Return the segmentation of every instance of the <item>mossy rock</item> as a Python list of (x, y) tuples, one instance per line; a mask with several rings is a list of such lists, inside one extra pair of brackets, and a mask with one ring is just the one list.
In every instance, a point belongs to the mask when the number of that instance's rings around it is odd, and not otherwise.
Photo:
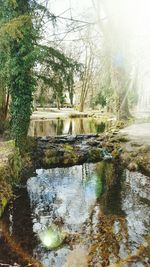
[(4, 177), (1, 177), (0, 186), (0, 218), (9, 200), (12, 196), (12, 188), (10, 184), (6, 181)]
[(1, 217), (8, 202), (7, 198), (6, 197), (2, 197), (4, 198), (1, 198), (0, 209), (0, 217)]
[(63, 148), (65, 152), (73, 152), (74, 148), (74, 147), (68, 144), (64, 144), (66, 145), (63, 145)]
[(89, 150), (88, 153), (89, 159), (93, 161), (96, 160), (100, 160), (102, 157), (102, 150), (97, 148), (93, 148)]
[(0, 181), (2, 176), (10, 182), (13, 183), (17, 181), (18, 180), (22, 165), (22, 162), (18, 147), (17, 149), (14, 141), (9, 141), (7, 142), (1, 142), (0, 147), (1, 145), (0, 156)]
[(45, 167), (45, 164), (47, 166), (56, 165), (60, 163), (60, 158), (55, 156), (49, 157), (45, 156), (43, 159), (43, 163)]
[(136, 159), (136, 163), (138, 164), (139, 168), (144, 174), (149, 175), (150, 175), (150, 155), (146, 155), (148, 156), (141, 156)]
[(56, 149), (52, 148), (51, 148), (44, 150), (44, 154), (46, 158), (51, 157), (55, 157), (59, 155), (59, 153)]
[(72, 151), (71, 153), (67, 152), (64, 153), (63, 162), (64, 165), (74, 165), (79, 163), (79, 156), (76, 152)]
[(0, 145), (1, 148), (0, 153), (0, 216), (1, 216), (7, 203), (10, 199), (12, 196), (12, 187), (15, 183), (19, 181), (19, 175), (21, 170), (22, 164), (21, 157), (18, 148), (15, 147), (15, 142), (13, 141), (9, 141), (7, 142), (1, 142)]
[(150, 152), (150, 145), (147, 145), (143, 146), (139, 148), (139, 152), (144, 153), (146, 153)]
[(137, 171), (138, 170), (138, 166), (136, 162), (130, 162), (128, 166), (127, 165), (128, 170), (133, 171)]

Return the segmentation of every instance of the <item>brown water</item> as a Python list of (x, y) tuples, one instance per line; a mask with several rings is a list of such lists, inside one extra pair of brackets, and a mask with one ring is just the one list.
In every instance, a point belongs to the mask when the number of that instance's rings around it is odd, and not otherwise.
[[(4, 215), (1, 223), (0, 254), (0, 264), (11, 264), (13, 267), (16, 262), (20, 266), (28, 266), (29, 262), (32, 266), (55, 267), (83, 267), (90, 266), (94, 267), (107, 266), (125, 259), (124, 267), (130, 266), (135, 267), (149, 266), (148, 249), (148, 235), (150, 227), (149, 217), (150, 213), (149, 178), (137, 172), (131, 172), (111, 163), (102, 162), (94, 164), (86, 164), (65, 168), (56, 168), (47, 170), (39, 169), (27, 181), (22, 187), (17, 189), (16, 194), (16, 198), (9, 206)], [(136, 256), (131, 257), (133, 252)]]
[(110, 121), (105, 122), (101, 120), (103, 119), (83, 118), (68, 118), (66, 119), (41, 120), (32, 120), (30, 125), (29, 134), (31, 136), (51, 136), (67, 134), (80, 134), (97, 133), (101, 133), (108, 129), (114, 122), (110, 120)]

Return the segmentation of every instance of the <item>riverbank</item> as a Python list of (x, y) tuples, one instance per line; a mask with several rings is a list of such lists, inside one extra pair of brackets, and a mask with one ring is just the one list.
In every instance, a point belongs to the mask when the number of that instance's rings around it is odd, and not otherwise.
[(89, 110), (82, 112), (79, 111), (72, 108), (62, 108), (59, 110), (56, 108), (39, 108), (35, 111), (34, 111), (31, 117), (31, 120), (40, 120), (55, 119), (76, 118), (94, 117), (96, 117), (95, 118), (107, 116), (108, 117), (114, 118), (114, 116), (109, 114), (105, 114), (102, 112), (98, 110)]
[(15, 147), (15, 143), (12, 141), (2, 142), (1, 140), (0, 145), (0, 218), (2, 214), (6, 205), (13, 195), (13, 185), (18, 181), (20, 172), (21, 170), (21, 158), (19, 152), (19, 150)]

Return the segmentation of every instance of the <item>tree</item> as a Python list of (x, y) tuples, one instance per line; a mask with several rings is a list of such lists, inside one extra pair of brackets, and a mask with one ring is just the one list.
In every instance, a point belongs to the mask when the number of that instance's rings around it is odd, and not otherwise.
[[(130, 117), (128, 102), (128, 89), (130, 81), (130, 74), (131, 68), (129, 71), (128, 60), (128, 52), (126, 48), (126, 35), (123, 29), (122, 24), (120, 20), (121, 16), (117, 14), (117, 10), (115, 10), (116, 17), (111, 10), (111, 5), (109, 1), (105, 1), (101, 0), (102, 1), (97, 1), (97, 5), (93, 0), (97, 12), (100, 32), (102, 35), (103, 40), (102, 51), (103, 57), (107, 58), (104, 65), (105, 73), (109, 73), (111, 89), (112, 87), (116, 96), (116, 107), (117, 117), (119, 120), (126, 119)], [(100, 16), (101, 13), (105, 13), (105, 19), (102, 19)], [(122, 12), (121, 3), (117, 2), (120, 7), (119, 11), (120, 9)]]
[(83, 112), (84, 110), (85, 101), (90, 87), (91, 82), (92, 70), (93, 63), (93, 59), (91, 51), (90, 50), (90, 55), (89, 55), (86, 53), (84, 69), (81, 80), (82, 82), (81, 90), (80, 101), (80, 106), (79, 108), (80, 112)]
[(1, 18), (1, 38), (5, 44), (7, 48), (6, 52), (4, 53), (4, 57), (8, 59), (5, 62), (7, 66), (8, 70), (8, 74), (5, 86), (5, 88), (7, 87), (11, 96), (11, 105), (10, 109), (11, 123), (11, 130), (12, 136), (16, 141), (16, 142), (20, 147), (27, 135), (30, 119), (32, 108), (32, 95), (34, 88), (34, 81), (32, 73), (33, 68), (34, 64), (34, 57), (33, 55), (35, 42), (37, 37), (35, 29), (33, 25), (32, 16), (32, 4), (36, 2), (32, 1), (26, 0), (18, 0), (14, 1), (10, 0), (4, 1), (2, 0), (1, 7), (2, 5)]
[(41, 67), (40, 69), (36, 71), (35, 75), (38, 79), (40, 81), (42, 80), (53, 92), (53, 97), (55, 100), (57, 104), (57, 108), (60, 109), (61, 105), (63, 105), (64, 99), (65, 98), (64, 94), (67, 90), (69, 92), (71, 103), (72, 103), (74, 80), (75, 73), (80, 72), (80, 70), (81, 64), (80, 64), (71, 58), (66, 56), (64, 53), (55, 48), (42, 45), (38, 45), (37, 47), (38, 61), (39, 62)]

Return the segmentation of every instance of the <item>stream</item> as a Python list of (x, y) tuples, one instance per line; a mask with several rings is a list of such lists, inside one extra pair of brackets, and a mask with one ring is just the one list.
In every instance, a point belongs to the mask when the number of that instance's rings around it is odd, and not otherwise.
[(150, 227), (150, 209), (149, 211), (150, 197), (149, 193), (150, 187), (149, 178), (137, 172), (131, 172), (113, 163), (108, 163), (104, 161), (95, 164), (91, 163), (66, 168), (38, 169), (24, 182), (16, 189), (14, 201), (8, 206), (2, 219), (2, 230), (0, 240), (0, 266), (28, 266), (59, 267), (83, 267), (90, 266), (95, 267), (111, 265), (125, 259), (129, 259), (131, 254), (135, 254), (134, 259), (127, 261), (123, 266), (142, 267), (150, 265), (148, 255), (145, 251), (141, 256), (137, 249), (144, 247), (146, 252), (148, 245), (147, 237)]
[(72, 135), (77, 134), (100, 133), (101, 133), (108, 129), (112, 125), (116, 122), (113, 119), (105, 121), (100, 118), (93, 118), (87, 117), (89, 118), (75, 118), (57, 119), (37, 120), (32, 120), (30, 124), (29, 132), (29, 136), (51, 136), (68, 134)]

